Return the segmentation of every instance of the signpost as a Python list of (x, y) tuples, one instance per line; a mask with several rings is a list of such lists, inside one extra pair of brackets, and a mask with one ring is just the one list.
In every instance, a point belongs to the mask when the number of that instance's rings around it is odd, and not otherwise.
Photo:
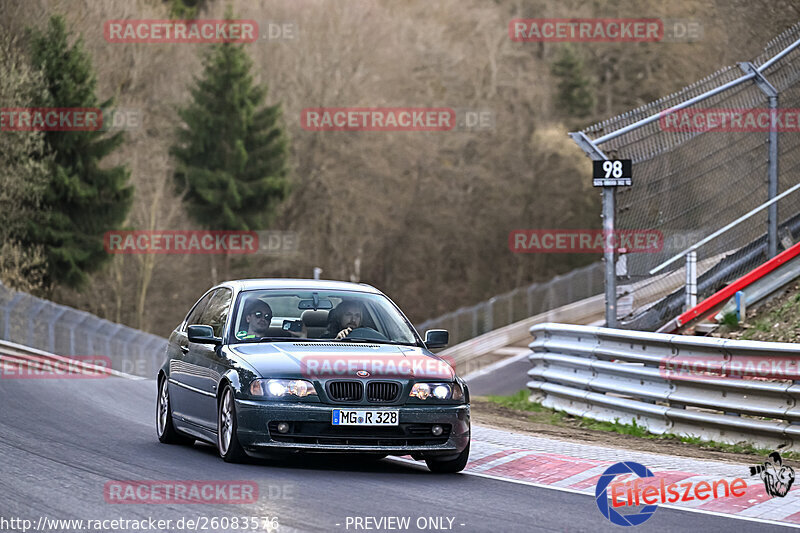
[(597, 160), (593, 161), (593, 187), (607, 187), (628, 186), (632, 186), (632, 160), (628, 159), (622, 160)]

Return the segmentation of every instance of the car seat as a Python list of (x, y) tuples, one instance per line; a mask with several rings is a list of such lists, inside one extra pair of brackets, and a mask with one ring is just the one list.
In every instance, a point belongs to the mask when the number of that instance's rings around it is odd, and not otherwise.
[(307, 331), (306, 336), (312, 339), (321, 338), (327, 328), (329, 311), (325, 310), (305, 310), (301, 315), (301, 319)]

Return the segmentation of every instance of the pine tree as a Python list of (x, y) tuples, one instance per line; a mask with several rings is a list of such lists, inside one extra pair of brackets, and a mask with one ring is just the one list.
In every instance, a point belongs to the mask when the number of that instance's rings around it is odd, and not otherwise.
[(590, 83), (583, 71), (584, 67), (583, 62), (574, 48), (567, 45), (562, 48), (560, 56), (556, 62), (552, 65), (551, 72), (559, 78), (557, 101), (560, 107), (566, 114), (576, 117), (584, 117), (590, 114), (595, 104), (594, 96), (590, 88)]
[(262, 107), (268, 89), (264, 86), (256, 85), (250, 72), (253, 63), (241, 45), (223, 43), (213, 46), (204, 63), (204, 72), (191, 91), (192, 102), (178, 112), (184, 123), (177, 133), (178, 140), (171, 152), (179, 162), (174, 176), (179, 190), (184, 191), (184, 198), (190, 217), (202, 226), (210, 229), (251, 231), (266, 228), (278, 203), (288, 195), (287, 166), (287, 139), (280, 123), (281, 113), (280, 105)]
[[(7, 287), (28, 292), (38, 292), (41, 287), (45, 264), (42, 246), (20, 246), (19, 241), (26, 231), (26, 221), (43, 215), (40, 203), (48, 182), (48, 156), (44, 142), (44, 133), (35, 131), (0, 132), (0, 280)], [(22, 107), (26, 107), (47, 94), (42, 74), (31, 66), (17, 40), (6, 34), (0, 36), (0, 72), (4, 73), (0, 79), (0, 102)]]
[[(47, 260), (46, 284), (78, 288), (87, 280), (87, 274), (98, 269), (109, 257), (103, 246), (103, 236), (106, 231), (118, 229), (125, 219), (132, 203), (133, 188), (128, 185), (129, 171), (124, 165), (100, 169), (99, 162), (123, 143), (122, 131), (108, 137), (101, 131), (45, 132), (45, 144), (54, 157), (49, 166), (49, 182), (41, 203), (48, 213), (30, 220), (26, 239), (29, 244), (44, 246)], [(99, 104), (95, 94), (96, 80), (89, 55), (85, 52), (81, 37), (71, 46), (63, 17), (52, 16), (46, 32), (30, 30), (32, 64), (43, 72), (48, 95), (38, 105), (43, 107), (76, 108), (110, 108), (111, 99)]]

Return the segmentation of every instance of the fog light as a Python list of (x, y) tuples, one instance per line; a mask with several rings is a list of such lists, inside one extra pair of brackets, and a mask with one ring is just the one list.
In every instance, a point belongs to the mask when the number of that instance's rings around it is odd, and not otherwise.
[(443, 427), (440, 425), (436, 425), (432, 426), (432, 434), (435, 436), (440, 436), (443, 432)]
[(277, 429), (279, 433), (287, 433), (289, 429), (289, 424), (285, 422), (282, 422), (277, 425)]

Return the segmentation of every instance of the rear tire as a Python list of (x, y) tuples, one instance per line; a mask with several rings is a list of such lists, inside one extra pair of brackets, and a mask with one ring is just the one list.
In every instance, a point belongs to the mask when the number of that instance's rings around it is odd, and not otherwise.
[(462, 471), (466, 466), (468, 461), (470, 449), (470, 445), (468, 441), (466, 448), (454, 459), (446, 460), (437, 459), (436, 457), (428, 457), (424, 459), (430, 471), (434, 473), (456, 473)]
[(170, 444), (175, 444), (190, 445), (194, 444), (195, 439), (184, 435), (178, 432), (174, 427), (172, 416), (171, 406), (169, 398), (168, 383), (166, 376), (163, 376), (159, 382), (159, 388), (156, 407), (156, 426), (158, 438), (161, 443)]
[(226, 385), (220, 398), (218, 407), (217, 444), (219, 453), (225, 462), (234, 463), (241, 463), (246, 462), (248, 458), (239, 441), (237, 433), (238, 426), (236, 417), (235, 400), (233, 390), (230, 385)]

